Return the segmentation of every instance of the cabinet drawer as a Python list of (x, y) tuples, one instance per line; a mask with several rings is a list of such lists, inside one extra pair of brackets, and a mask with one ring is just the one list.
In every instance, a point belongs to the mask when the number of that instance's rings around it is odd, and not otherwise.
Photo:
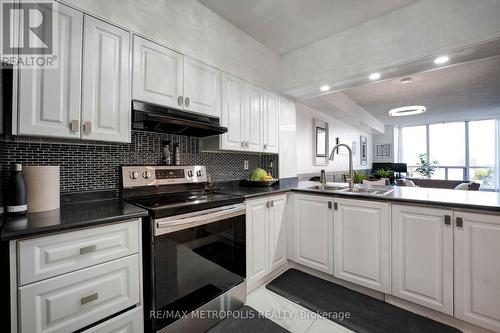
[(120, 315), (112, 318), (83, 332), (84, 333), (143, 333), (143, 312), (142, 307), (137, 307)]
[(23, 285), (59, 275), (136, 253), (138, 252), (139, 242), (139, 226), (137, 221), (121, 223), (76, 231), (22, 241), (18, 242), (18, 267), (19, 285)]
[(32, 333), (42, 333), (71, 332), (77, 330), (129, 307), (139, 303), (140, 280), (139, 275), (139, 259), (137, 254), (106, 263), (25, 286), (18, 289), (19, 306), (22, 311), (20, 315), (20, 322), (21, 332)]

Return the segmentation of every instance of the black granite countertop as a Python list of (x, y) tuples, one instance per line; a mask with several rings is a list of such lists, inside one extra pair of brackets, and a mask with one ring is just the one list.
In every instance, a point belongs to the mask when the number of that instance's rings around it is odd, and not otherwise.
[(4, 217), (3, 225), (0, 237), (1, 241), (5, 241), (64, 231), (114, 222), (146, 216), (148, 213), (143, 209), (118, 199), (106, 199), (104, 200), (62, 204), (60, 209), (28, 214), (23, 216), (10, 216)]
[[(378, 196), (367, 194), (334, 192), (310, 188), (319, 185), (319, 182), (303, 181), (298, 181), (295, 177), (290, 179), (280, 180), (280, 183), (274, 186), (262, 188), (258, 187), (242, 187), (235, 183), (220, 184), (222, 185), (217, 189), (222, 192), (243, 195), (247, 198), (253, 198), (261, 196), (276, 194), (290, 191), (325, 195), (339, 197), (344, 197), (384, 201), (393, 201), (397, 202), (457, 208), (488, 211), (493, 212), (500, 212), (500, 192), (467, 191), (416, 187), (402, 187), (396, 186), (392, 187), (392, 192), (384, 196)], [(348, 183), (328, 183), (328, 185), (335, 186), (347, 187)]]

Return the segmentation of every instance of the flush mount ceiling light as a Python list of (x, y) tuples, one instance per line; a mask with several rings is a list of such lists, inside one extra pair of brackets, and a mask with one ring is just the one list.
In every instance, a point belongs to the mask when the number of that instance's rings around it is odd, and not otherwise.
[(390, 110), (389, 112), (389, 116), (397, 117), (414, 115), (423, 113), (427, 110), (425, 106), (416, 105), (414, 106), (407, 106), (395, 108)]
[(442, 64), (447, 63), (449, 61), (449, 57), (444, 55), (445, 56), (440, 56), (434, 59), (434, 63), (439, 65)]
[[(420, 114), (426, 112), (426, 107), (421, 105), (406, 105), (408, 106), (397, 107), (390, 110), (389, 111), (389, 116), (393, 117), (397, 117), (415, 115)], [(407, 91), (408, 90), (411, 83), (412, 83), (412, 79), (408, 77), (400, 80), (401, 87), (400, 90), (400, 94), (402, 94), (402, 90), (404, 87)], [(410, 104), (409, 99), (409, 90), (407, 95), (408, 103), (409, 104)]]
[(330, 86), (328, 85), (324, 85), (320, 87), (320, 90), (323, 92), (329, 91), (330, 90)]
[(376, 72), (374, 73), (373, 73), (369, 75), (369, 79), (373, 81), (373, 80), (377, 80), (380, 79), (381, 75), (380, 73)]

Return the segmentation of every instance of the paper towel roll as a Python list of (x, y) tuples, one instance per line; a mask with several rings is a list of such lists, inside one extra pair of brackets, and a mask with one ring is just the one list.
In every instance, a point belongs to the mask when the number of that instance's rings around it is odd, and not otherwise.
[(56, 209), (60, 208), (60, 166), (23, 166), (23, 174), (26, 182), (27, 192), (27, 198), (28, 212), (38, 212)]

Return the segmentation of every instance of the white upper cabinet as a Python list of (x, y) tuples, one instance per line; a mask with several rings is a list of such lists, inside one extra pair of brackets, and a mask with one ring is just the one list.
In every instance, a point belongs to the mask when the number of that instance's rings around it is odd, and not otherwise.
[(392, 205), (392, 291), (393, 295), (453, 316), (453, 228), (451, 220), (453, 214), (451, 210), (402, 205)]
[(19, 85), (18, 134), (68, 138), (80, 138), (81, 86), (82, 38), (83, 14), (60, 3), (57, 7), (58, 23), (58, 60), (59, 64), (57, 69), (25, 69), (19, 70)]
[(389, 292), (390, 260), (390, 236), (389, 205), (383, 202), (343, 199), (336, 198), (334, 213), (334, 273), (335, 277), (361, 285), (382, 292)]
[(455, 212), (455, 240), (454, 244), (455, 252), (455, 285), (455, 317), (489, 329), (496, 332), (500, 332), (500, 261), (499, 257), (500, 251), (500, 215), (489, 215)]
[(333, 221), (332, 204), (333, 198), (321, 196), (294, 194), (294, 255), (294, 261), (301, 264), (333, 275)]
[(262, 152), (267, 153), (278, 153), (279, 129), (279, 120), (278, 99), (277, 95), (267, 92), (262, 93), (262, 131), (263, 135), (262, 140)]
[(245, 144), (245, 148), (250, 151), (258, 152), (262, 151), (262, 128), (261, 124), (262, 118), (262, 91), (258, 88), (250, 85), (246, 85), (245, 104), (245, 118), (244, 122)]
[(83, 130), (82, 139), (124, 142), (130, 142), (131, 103), (130, 92), (130, 33), (114, 26), (86, 15), (84, 25), (84, 45), (83, 54), (84, 58), (83, 71), (83, 95), (82, 114)]
[(183, 105), (182, 81), (183, 71), (183, 56), (176, 52), (137, 36), (133, 37), (133, 99), (147, 102), (173, 108), (181, 108)]
[(222, 77), (222, 102), (221, 125), (227, 127), (228, 131), (220, 136), (220, 141), (221, 149), (230, 150), (236, 150), (245, 149), (245, 144), (246, 144), (244, 132), (245, 121), (244, 102), (244, 83), (239, 79), (223, 72)]
[(184, 109), (190, 111), (219, 118), (220, 116), (220, 109), (221, 97), (220, 93), (221, 89), (221, 72), (217, 69), (185, 56), (184, 59), (184, 90)]

